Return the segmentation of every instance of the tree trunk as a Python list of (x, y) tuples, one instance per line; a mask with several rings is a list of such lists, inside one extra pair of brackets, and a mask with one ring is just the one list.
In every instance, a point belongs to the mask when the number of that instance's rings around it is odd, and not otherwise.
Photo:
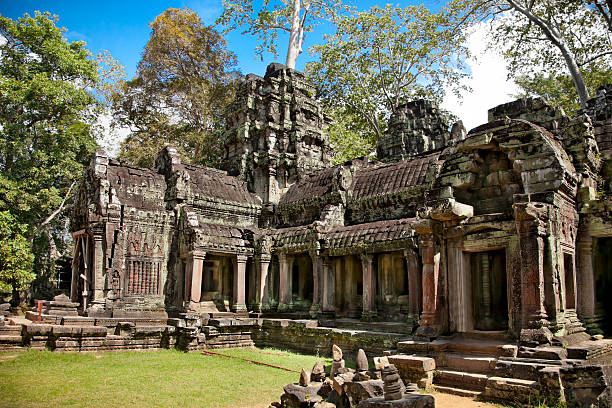
[(589, 98), (589, 93), (579, 68), (577, 63), (573, 57), (568, 50), (564, 47), (559, 47), (560, 50), (564, 58), (569, 71), (571, 75), (577, 91), (582, 109), (586, 109), (587, 105), (587, 101)]
[(577, 62), (571, 52), (566, 45), (564, 40), (559, 33), (554, 33), (554, 28), (550, 26), (549, 22), (545, 21), (531, 11), (528, 7), (524, 7), (515, 0), (506, 0), (511, 7), (529, 19), (533, 23), (541, 29), (543, 33), (553, 45), (557, 47), (561, 53), (575, 85), (580, 101), (581, 108), (585, 109), (587, 105), (586, 103), (589, 98), (589, 94)]
[(301, 0), (293, 0), (292, 12), (291, 27), (288, 50), (286, 60), (286, 66), (289, 68), (295, 69), (296, 60), (300, 52), (301, 47), (300, 40), (300, 25), (301, 23), (300, 18), (301, 4)]

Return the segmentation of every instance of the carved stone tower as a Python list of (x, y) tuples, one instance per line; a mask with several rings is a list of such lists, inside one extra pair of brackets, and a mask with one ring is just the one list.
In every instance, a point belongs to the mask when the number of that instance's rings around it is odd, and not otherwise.
[(392, 162), (410, 159), (421, 153), (438, 149), (448, 145), (452, 139), (463, 139), (465, 135), (463, 125), (458, 122), (453, 126), (453, 131), (449, 132), (449, 126), (439, 109), (434, 103), (421, 99), (401, 105), (389, 120), (387, 131), (377, 144), (377, 154), (379, 161)]
[(276, 204), (284, 192), (304, 175), (331, 165), (331, 150), (326, 129), (327, 121), (319, 104), (314, 97), (314, 86), (306, 81), (303, 74), (280, 64), (270, 64), (263, 78), (251, 74), (241, 83), (235, 100), (230, 107), (225, 135), (225, 159), (223, 167), (231, 175), (239, 176), (246, 181), (249, 190), (259, 196), (264, 204)]

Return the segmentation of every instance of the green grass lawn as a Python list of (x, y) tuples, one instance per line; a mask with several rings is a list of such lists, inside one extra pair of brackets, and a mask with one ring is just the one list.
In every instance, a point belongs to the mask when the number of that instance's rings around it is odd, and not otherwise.
[[(300, 374), (250, 363), (241, 360), (168, 350), (164, 351), (102, 353), (98, 354), (64, 354), (45, 351), (28, 351), (0, 354), (0, 407), (201, 407), (267, 407), (270, 402), (280, 399), (283, 385), (298, 380)], [(270, 349), (230, 349), (217, 352), (281, 366), (295, 370), (310, 369), (319, 358)], [(327, 365), (330, 359), (323, 359)]]

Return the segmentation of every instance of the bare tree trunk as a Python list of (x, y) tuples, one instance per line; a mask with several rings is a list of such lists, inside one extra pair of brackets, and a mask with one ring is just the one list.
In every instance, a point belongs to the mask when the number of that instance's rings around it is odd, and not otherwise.
[(296, 59), (300, 53), (301, 47), (300, 29), (301, 23), (300, 15), (301, 7), (301, 0), (293, 0), (292, 16), (291, 21), (291, 27), (288, 50), (286, 60), (286, 66), (289, 68), (295, 69)]
[(555, 32), (554, 28), (531, 11), (528, 7), (524, 7), (515, 0), (506, 0), (511, 7), (526, 17), (534, 24), (540, 28), (549, 41), (559, 49), (564, 59), (569, 72), (572, 77), (574, 84), (580, 100), (580, 104), (583, 109), (588, 105), (586, 103), (589, 98), (589, 94), (577, 62), (560, 34)]

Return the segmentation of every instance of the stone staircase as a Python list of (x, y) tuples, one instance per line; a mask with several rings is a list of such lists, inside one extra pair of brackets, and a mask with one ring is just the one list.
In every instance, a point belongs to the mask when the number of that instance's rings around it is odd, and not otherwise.
[(398, 352), (406, 355), (427, 356), (436, 360), (432, 386), (438, 391), (468, 397), (479, 397), (490, 400), (507, 401), (524, 404), (532, 404), (543, 396), (550, 393), (548, 381), (552, 382), (553, 388), (559, 377), (558, 371), (562, 364), (561, 360), (536, 359), (525, 357), (517, 357), (519, 350), (518, 345), (500, 333), (487, 334), (469, 333), (435, 340), (431, 342), (405, 341), (397, 343)]
[(0, 327), (0, 351), (5, 351), (19, 349), (23, 348), (22, 325), (5, 325)]

